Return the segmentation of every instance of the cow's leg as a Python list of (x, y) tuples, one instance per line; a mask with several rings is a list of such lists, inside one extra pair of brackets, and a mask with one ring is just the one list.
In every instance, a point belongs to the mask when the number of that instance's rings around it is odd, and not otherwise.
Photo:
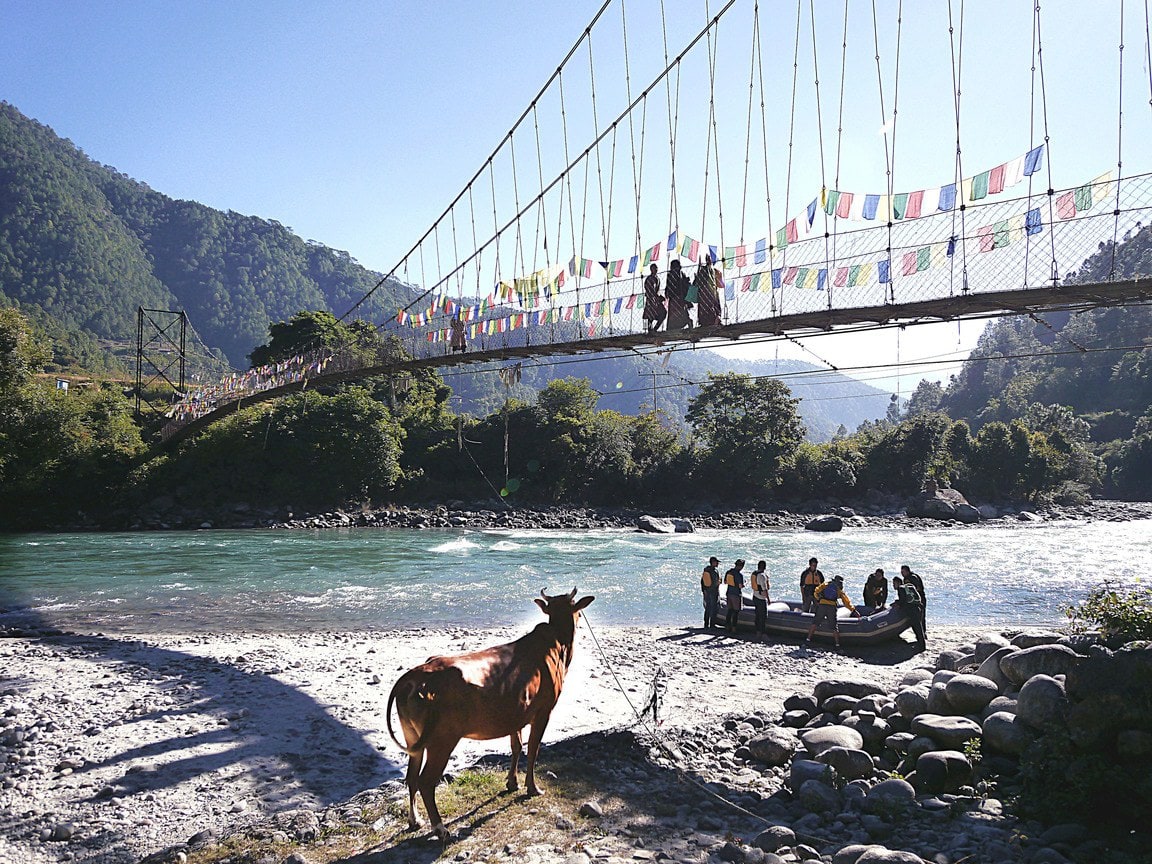
[(450, 833), (444, 825), (435, 800), (435, 788), (442, 777), (452, 751), (458, 741), (434, 742), (428, 747), (423, 767), (419, 777), (419, 790), (431, 823), (432, 830), (443, 840), (449, 839)]
[(409, 756), (408, 767), (406, 777), (406, 782), (409, 794), (409, 829), (413, 830), (420, 826), (420, 822), (415, 811), (415, 801), (418, 790), (421, 763), (425, 754), (421, 750), (418, 754)]
[(517, 730), (510, 734), (511, 759), (509, 773), (507, 778), (506, 787), (508, 791), (514, 791), (518, 789), (518, 765), (521, 754), (522, 746), (521, 730)]
[(527, 753), (526, 782), (526, 793), (530, 796), (535, 796), (541, 794), (535, 783), (534, 773), (535, 765), (544, 732), (550, 718), (550, 712), (540, 714), (532, 721)]

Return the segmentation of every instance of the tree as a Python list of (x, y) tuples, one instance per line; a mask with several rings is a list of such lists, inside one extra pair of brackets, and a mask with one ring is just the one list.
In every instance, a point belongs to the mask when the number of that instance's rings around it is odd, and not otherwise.
[(922, 379), (909, 399), (904, 412), (906, 417), (913, 417), (919, 415), (938, 411), (943, 397), (943, 386), (938, 382)]
[(35, 373), (41, 371), (50, 358), (50, 354), (42, 340), (36, 336), (27, 318), (14, 308), (0, 308), (0, 395), (14, 393), (28, 384)]
[(732, 373), (710, 374), (697, 395), (690, 400), (686, 419), (702, 448), (699, 466), (700, 478), (706, 478), (706, 487), (717, 483), (729, 488), (745, 487), (750, 494), (777, 484), (782, 463), (790, 457), (803, 440), (805, 430), (797, 411), (798, 400), (792, 397), (786, 385), (776, 379), (754, 379), (750, 376)]

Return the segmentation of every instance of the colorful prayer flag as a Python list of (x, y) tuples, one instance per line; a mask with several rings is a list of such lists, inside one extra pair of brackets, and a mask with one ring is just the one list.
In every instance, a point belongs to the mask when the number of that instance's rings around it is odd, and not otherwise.
[(1005, 177), (1006, 165), (1001, 165), (992, 169), (989, 173), (988, 186), (987, 190), (988, 194), (998, 194), (1004, 191), (1005, 185)]
[(836, 270), (833, 281), (833, 285), (836, 287), (843, 287), (847, 284), (848, 272), (849, 268), (845, 267), (841, 267)]
[(771, 284), (773, 289), (779, 289), (781, 286), (783, 273), (781, 268), (776, 268), (771, 271)]
[(699, 242), (685, 234), (681, 249), (681, 253), (684, 257), (693, 262), (697, 261), (699, 253)]
[(955, 207), (956, 195), (956, 184), (952, 183), (940, 188), (937, 210), (941, 212), (951, 211)]
[(735, 247), (735, 262), (737, 267), (744, 267), (747, 263), (747, 249), (746, 245), (742, 244)]
[(824, 196), (824, 210), (827, 215), (831, 216), (836, 215), (838, 203), (841, 193), (837, 190), (827, 190)]
[(767, 243), (766, 239), (761, 239), (756, 241), (754, 259), (754, 263), (758, 264), (766, 262), (767, 252)]
[(661, 244), (658, 243), (650, 249), (646, 250), (644, 261), (644, 266), (646, 267), (650, 264), (659, 260), (661, 248)]
[(865, 197), (862, 217), (867, 220), (874, 220), (876, 217), (880, 196), (876, 194), (867, 194)]
[(1025, 159), (1023, 172), (1024, 176), (1029, 176), (1041, 169), (1042, 163), (1043, 149), (1044, 145), (1042, 144), (1027, 153)]
[(1068, 219), (1076, 215), (1075, 192), (1067, 192), (1056, 199), (1057, 217), (1061, 219)]
[(631, 274), (635, 273), (639, 262), (639, 255), (632, 255), (629, 261), (628, 269), (628, 273)]
[(924, 196), (924, 191), (920, 190), (908, 194), (907, 202), (903, 218), (917, 218), (921, 216)]
[(667, 250), (671, 252), (675, 250), (678, 244), (677, 241), (678, 231), (674, 230), (669, 235), (667, 241)]
[(981, 200), (987, 196), (989, 192), (990, 171), (985, 171), (972, 178), (972, 183), (970, 195), (968, 199), (972, 201)]
[(1042, 232), (1041, 214), (1039, 208), (1033, 208), (1027, 211), (1025, 222), (1025, 231), (1028, 236)]
[(848, 218), (852, 208), (854, 197), (853, 193), (845, 192), (837, 192), (838, 201), (836, 215), (839, 218)]
[(891, 263), (889, 259), (883, 259), (877, 262), (879, 278), (879, 284), (885, 284), (890, 283), (890, 265)]

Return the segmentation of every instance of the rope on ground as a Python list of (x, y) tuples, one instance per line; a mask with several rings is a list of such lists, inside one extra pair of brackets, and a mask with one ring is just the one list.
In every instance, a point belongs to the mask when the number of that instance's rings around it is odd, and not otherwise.
[[(652, 694), (647, 704), (639, 711), (632, 702), (618, 676), (615, 669), (595, 634), (586, 612), (582, 617), (595, 645), (618, 688), (636, 718), (636, 725), (644, 726), (656, 745), (671, 761), (679, 779), (695, 786), (705, 793), (731, 809), (765, 825), (770, 825), (774, 823), (734, 802), (714, 790), (691, 774), (684, 765), (678, 750), (669, 745), (659, 731), (659, 724), (655, 722), (659, 697), (659, 693), (666, 689), (665, 674), (662, 668), (658, 669), (651, 684)], [(647, 715), (651, 708), (652, 721)]]

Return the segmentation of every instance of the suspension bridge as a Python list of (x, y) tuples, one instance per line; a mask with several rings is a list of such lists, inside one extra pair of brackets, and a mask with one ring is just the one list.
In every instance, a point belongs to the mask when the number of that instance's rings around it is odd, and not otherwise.
[[(660, 2), (661, 39), (639, 56), (633, 46), (636, 23), (624, 1), (606, 0), (530, 104), (452, 202), (394, 267), (340, 319), (351, 319), (377, 291), (397, 299), (395, 314), (375, 324), (385, 338), (377, 352), (307, 349), (279, 363), (229, 375), (185, 395), (160, 433), (164, 441), (177, 442), (241, 407), (319, 384), (449, 365), (519, 362), (554, 355), (658, 351), (676, 343), (720, 344), (746, 337), (799, 338), (807, 334), (1143, 303), (1152, 301), (1152, 280), (1116, 272), (1116, 246), (1152, 221), (1152, 173), (1125, 173), (1124, 2), (1116, 6), (1115, 92), (1092, 95), (1115, 104), (1112, 140), (1097, 134), (1100, 165), (1083, 178), (1059, 174), (1046, 81), (1052, 76), (1039, 3), (1029, 11), (1015, 95), (1018, 127), (967, 149), (962, 104), (987, 97), (964, 87), (963, 40), (976, 38), (961, 3), (938, 4), (917, 34), (934, 33), (949, 99), (904, 106), (901, 54), (913, 26), (899, 2), (883, 23), (873, 2), (870, 17), (855, 15), (848, 1), (827, 21), (810, 0), (797, 0), (794, 22), (770, 21), (757, 0), (729, 0), (677, 32)], [(896, 159), (897, 137), (919, 112), (943, 142), (932, 160), (918, 155), (912, 170)], [(1127, 99), (1152, 105), (1152, 49), (1146, 5), (1139, 23), (1143, 49)], [(854, 142), (846, 114), (873, 110), (881, 131)], [(821, 44), (840, 50), (827, 69), (839, 82), (821, 85)], [(849, 162), (867, 166), (870, 147), (875, 168), (861, 184), (849, 179)], [(998, 154), (973, 165), (966, 149)]]

